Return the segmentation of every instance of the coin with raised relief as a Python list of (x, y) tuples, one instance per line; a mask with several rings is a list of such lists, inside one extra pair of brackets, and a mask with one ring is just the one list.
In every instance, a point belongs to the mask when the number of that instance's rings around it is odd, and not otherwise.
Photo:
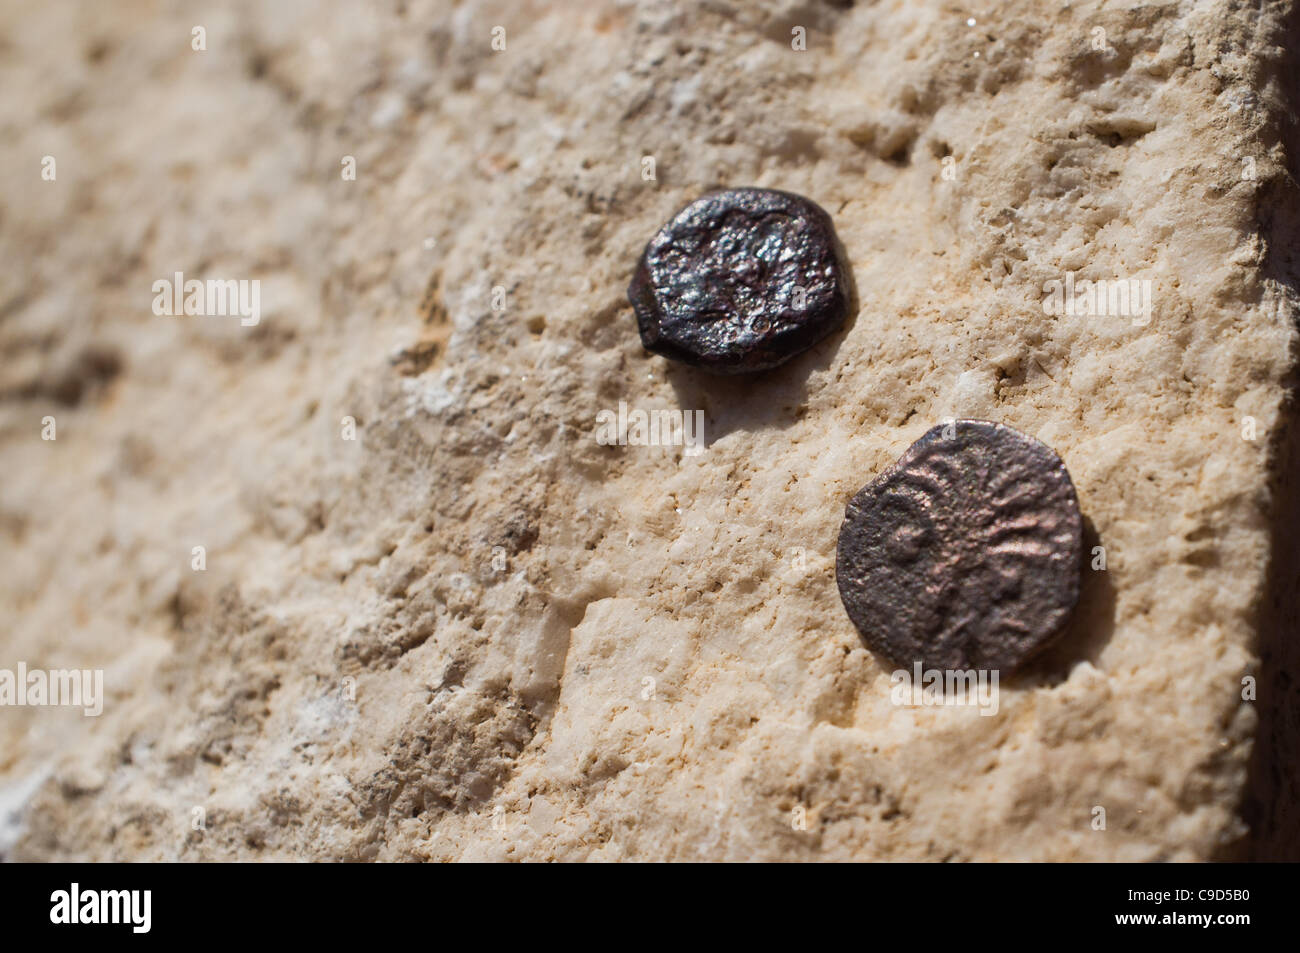
[(1082, 553), (1082, 521), (1075, 489), (1059, 455), (1039, 441), (1000, 423), (959, 419), (934, 427), (913, 444), (895, 464), (860, 490), (848, 504), (837, 547), (836, 581), (847, 613), (869, 647), (899, 667), (945, 670), (986, 669), (1009, 673), (1050, 644), (1061, 631), (1078, 599)]

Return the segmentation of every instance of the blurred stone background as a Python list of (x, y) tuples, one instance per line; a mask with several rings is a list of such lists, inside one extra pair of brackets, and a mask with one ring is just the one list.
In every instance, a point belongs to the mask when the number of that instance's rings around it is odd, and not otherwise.
[[(105, 711), (0, 707), (0, 856), (10, 859), (661, 860), (1186, 860), (1297, 857), (1296, 451), (1290, 428), (1298, 284), (1296, 167), (1300, 29), (1293, 3), (739, 2), (23, 3), (9, 0), (0, 19), (0, 667), (103, 669)], [(1066, 460), (1106, 571), (1085, 570), (1080, 608), (1058, 648), (1002, 688), (998, 713), (891, 705), (889, 664), (867, 652), (844, 613), (834, 583), (834, 546), (845, 502), (924, 431), (949, 415), (995, 419), (1040, 437)], [(714, 379), (643, 352), (624, 293), (641, 246), (676, 209), (714, 185), (756, 185), (802, 192), (830, 211), (852, 262), (860, 309), (843, 332), (761, 379)], [(1043, 285), (1067, 274), (1152, 281), (1152, 321), (1044, 314)], [(704, 410), (708, 449), (598, 446), (595, 416), (619, 406)], [(155, 315), (153, 282), (174, 276), (260, 281), (260, 317)]]

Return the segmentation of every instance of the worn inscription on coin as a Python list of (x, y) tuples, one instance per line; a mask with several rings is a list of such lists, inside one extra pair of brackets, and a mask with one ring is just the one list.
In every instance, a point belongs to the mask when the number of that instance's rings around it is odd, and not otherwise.
[(774, 190), (747, 188), (712, 192), (683, 209), (648, 242), (627, 293), (634, 309), (642, 342), (648, 350), (716, 373), (740, 373), (772, 369), (805, 350), (842, 325), (848, 309), (847, 270), (828, 213), (805, 197)]
[(1076, 493), (1061, 458), (1044, 444), (1003, 424), (960, 419), (929, 430), (888, 470), (858, 492), (849, 502), (837, 545), (837, 583), (848, 614), (870, 648), (908, 670), (918, 661), (928, 670), (980, 669), (1012, 671), (1057, 636), (1077, 601), (1082, 553), (1082, 524)]

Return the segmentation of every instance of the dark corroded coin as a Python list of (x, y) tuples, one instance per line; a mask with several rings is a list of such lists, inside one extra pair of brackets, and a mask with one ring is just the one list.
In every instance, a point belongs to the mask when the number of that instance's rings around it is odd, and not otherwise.
[(1061, 459), (1047, 445), (1001, 424), (960, 419), (931, 429), (907, 450), (896, 464), (852, 497), (839, 534), (836, 581), (848, 614), (871, 649), (910, 671), (918, 660), (926, 670), (983, 669), (1010, 672), (1057, 636), (1077, 600), (1082, 552), (1081, 517), (1074, 487)]
[(828, 214), (808, 199), (781, 191), (748, 188), (712, 192), (683, 209), (648, 242), (628, 291), (643, 343), (648, 350), (716, 373), (740, 373), (770, 369), (803, 352), (842, 324), (848, 308), (847, 269)]

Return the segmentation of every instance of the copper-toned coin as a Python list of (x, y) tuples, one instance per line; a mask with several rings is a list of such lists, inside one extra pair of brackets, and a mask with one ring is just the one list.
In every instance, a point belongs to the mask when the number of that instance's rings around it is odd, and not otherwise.
[(849, 502), (837, 545), (837, 583), (847, 612), (869, 647), (900, 667), (946, 670), (988, 669), (1009, 673), (1057, 637), (1078, 598), (1082, 551), (1082, 522), (1075, 490), (1061, 458), (1044, 444), (1002, 424), (962, 419), (931, 429), (907, 450), (897, 463), (861, 490)]
[(804, 351), (843, 324), (848, 308), (847, 270), (828, 214), (809, 199), (781, 191), (747, 188), (712, 192), (683, 209), (648, 242), (628, 291), (644, 347), (651, 351), (716, 373), (732, 374), (770, 369)]

